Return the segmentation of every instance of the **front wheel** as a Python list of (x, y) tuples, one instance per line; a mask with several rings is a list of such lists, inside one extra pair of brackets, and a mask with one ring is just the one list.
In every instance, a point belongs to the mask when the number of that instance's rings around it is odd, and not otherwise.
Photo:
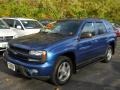
[(104, 58), (103, 62), (107, 63), (111, 61), (112, 57), (112, 52), (113, 54), (112, 49), (112, 47), (110, 45), (107, 50), (107, 52), (105, 56), (105, 60)]
[(55, 67), (51, 80), (52, 78), (52, 82), (56, 85), (62, 85), (69, 81), (70, 78), (72, 74), (72, 63), (70, 59), (70, 58), (63, 56), (59, 58), (55, 66)]

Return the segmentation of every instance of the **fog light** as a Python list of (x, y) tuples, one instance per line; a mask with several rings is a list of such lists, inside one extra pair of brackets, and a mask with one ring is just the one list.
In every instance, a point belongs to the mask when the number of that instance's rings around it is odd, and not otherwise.
[(28, 70), (31, 75), (33, 74), (37, 74), (38, 72), (38, 70), (36, 69), (30, 69)]
[(38, 73), (38, 70), (34, 69), (30, 70), (34, 73)]
[(31, 61), (38, 62), (38, 60), (36, 59), (28, 59), (28, 61), (30, 61), (33, 62)]

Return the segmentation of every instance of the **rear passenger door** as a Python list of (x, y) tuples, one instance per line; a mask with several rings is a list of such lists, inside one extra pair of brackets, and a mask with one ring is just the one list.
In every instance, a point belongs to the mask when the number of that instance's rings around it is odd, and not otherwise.
[(101, 21), (97, 22), (94, 23), (97, 33), (97, 34), (95, 38), (96, 42), (97, 42), (96, 45), (97, 48), (96, 49), (97, 53), (96, 51), (97, 56), (101, 56), (105, 54), (107, 47), (107, 30), (103, 22)]

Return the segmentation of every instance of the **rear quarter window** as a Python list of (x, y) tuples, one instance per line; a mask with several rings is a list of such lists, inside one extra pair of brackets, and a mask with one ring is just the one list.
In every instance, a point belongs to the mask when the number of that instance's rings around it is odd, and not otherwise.
[(112, 24), (107, 21), (104, 21), (106, 26), (107, 31), (110, 32), (114, 32), (114, 28), (113, 28)]

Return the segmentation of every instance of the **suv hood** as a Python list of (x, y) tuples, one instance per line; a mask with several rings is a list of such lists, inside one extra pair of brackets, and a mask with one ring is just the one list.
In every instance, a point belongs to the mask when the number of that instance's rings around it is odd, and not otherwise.
[(36, 33), (38, 34), (34, 34), (22, 37), (12, 40), (9, 44), (16, 47), (20, 47), (25, 49), (29, 49), (32, 50), (30, 49), (37, 50), (43, 49), (52, 44), (64, 39), (65, 37), (66, 36), (56, 34), (42, 33)]
[(0, 37), (9, 36), (15, 36), (16, 34), (13, 30), (9, 29), (0, 29)]

